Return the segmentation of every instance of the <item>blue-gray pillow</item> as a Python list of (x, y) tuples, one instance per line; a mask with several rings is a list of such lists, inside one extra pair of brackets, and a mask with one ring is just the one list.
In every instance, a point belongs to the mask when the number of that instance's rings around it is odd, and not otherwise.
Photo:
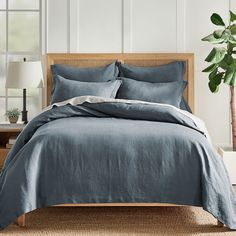
[(58, 75), (59, 75), (69, 80), (83, 81), (86, 82), (106, 82), (111, 80), (115, 80), (119, 72), (119, 70), (116, 62), (113, 62), (113, 63), (103, 67), (85, 68), (74, 67), (66, 65), (61, 64), (57, 64), (51, 65), (51, 69), (52, 73), (53, 76)]
[[(126, 64), (119, 64), (119, 72), (120, 70), (119, 76), (122, 77), (130, 78), (135, 80), (148, 82), (157, 83), (161, 83), (178, 81), (182, 81), (184, 80), (185, 68), (186, 63), (183, 61), (176, 61), (171, 63), (154, 67), (139, 67)], [(191, 112), (191, 110), (184, 98), (182, 98), (180, 106), (181, 108), (190, 112)]]
[(115, 97), (120, 86), (122, 82), (121, 80), (117, 80), (105, 82), (85, 82), (69, 80), (62, 77), (62, 76), (57, 75), (55, 76), (54, 77), (54, 90), (52, 94), (51, 104), (59, 102), (73, 98), (73, 97), (90, 95), (91, 96), (97, 96), (109, 98), (115, 98)]
[(138, 100), (150, 102), (167, 104), (172, 105), (178, 108), (179, 108), (183, 93), (184, 90), (187, 84), (187, 82), (183, 80), (182, 81), (178, 81), (166, 83), (153, 83), (141, 81), (125, 78), (118, 78), (123, 81), (122, 84), (119, 89), (118, 93), (117, 98), (122, 99), (134, 100)]
[(163, 83), (168, 82), (181, 81), (184, 79), (185, 69), (185, 62), (183, 61), (176, 61), (169, 64), (166, 64), (154, 67), (141, 67), (125, 64), (120, 63), (119, 66), (119, 77), (123, 77), (141, 81), (156, 83), (163, 82)]

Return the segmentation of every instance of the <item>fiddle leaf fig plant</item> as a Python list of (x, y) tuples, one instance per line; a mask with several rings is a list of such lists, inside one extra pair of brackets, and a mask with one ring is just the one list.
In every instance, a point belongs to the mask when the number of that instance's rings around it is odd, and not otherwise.
[(211, 92), (215, 93), (219, 91), (220, 85), (222, 82), (230, 86), (230, 93), (231, 97), (230, 101), (231, 115), (232, 127), (233, 149), (236, 152), (236, 116), (234, 96), (235, 92), (234, 88), (236, 85), (236, 14), (230, 11), (230, 18), (229, 23), (227, 26), (219, 14), (215, 13), (210, 18), (212, 23), (218, 27), (214, 32), (207, 36), (202, 39), (202, 41), (206, 41), (214, 45), (214, 46), (205, 60), (207, 62), (211, 64), (202, 71), (208, 73), (209, 73), (209, 80), (208, 84)]

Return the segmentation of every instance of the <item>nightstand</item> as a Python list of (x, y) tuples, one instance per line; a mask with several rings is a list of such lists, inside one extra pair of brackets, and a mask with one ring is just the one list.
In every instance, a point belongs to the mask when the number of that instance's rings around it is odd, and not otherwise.
[(218, 147), (218, 152), (222, 158), (227, 170), (231, 181), (233, 185), (236, 185), (236, 152), (232, 150), (232, 146), (225, 146), (223, 147)]
[(6, 148), (6, 144), (7, 144), (10, 137), (19, 135), (19, 134), (23, 129), (25, 125), (23, 124), (6, 124), (8, 123), (1, 124), (0, 122), (0, 170), (3, 166), (3, 165), (8, 153), (11, 150), (8, 148)]

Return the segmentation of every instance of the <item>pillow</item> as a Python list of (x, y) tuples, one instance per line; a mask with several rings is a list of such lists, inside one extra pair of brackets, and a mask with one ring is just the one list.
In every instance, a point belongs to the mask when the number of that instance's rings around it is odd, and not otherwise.
[(105, 82), (84, 82), (69, 80), (57, 75), (54, 79), (54, 90), (52, 95), (51, 104), (63, 101), (74, 97), (81, 96), (85, 96), (87, 95), (104, 97), (109, 98), (115, 98), (117, 92), (122, 82), (121, 80), (117, 80)]
[(154, 83), (139, 81), (131, 79), (125, 78), (119, 78), (122, 79), (122, 84), (118, 92), (118, 98), (122, 99), (137, 100), (148, 101), (146, 102), (162, 103), (172, 105), (178, 108), (179, 108), (183, 93), (184, 90), (187, 84), (187, 82), (183, 80), (182, 81), (178, 81), (166, 83)]
[[(185, 72), (185, 64), (187, 64), (183, 61), (177, 61), (169, 64), (162, 65), (155, 67), (139, 67), (126, 64), (119, 64), (119, 69), (120, 71), (119, 76), (122, 77), (130, 78), (135, 80), (149, 82), (156, 83), (160, 83), (179, 81), (183, 81)], [(191, 110), (184, 98), (182, 98), (180, 106), (180, 108), (188, 111), (191, 112)]]
[(106, 82), (111, 80), (115, 80), (119, 72), (119, 70), (116, 62), (113, 62), (113, 63), (103, 67), (87, 68), (72, 67), (67, 65), (59, 64), (57, 64), (51, 65), (51, 69), (52, 73), (53, 76), (58, 75), (59, 75), (69, 80), (83, 81), (86, 82)]
[(141, 81), (156, 83), (163, 82), (163, 83), (167, 82), (182, 81), (184, 77), (185, 69), (185, 62), (183, 61), (177, 61), (172, 63), (158, 66), (156, 67), (139, 67), (126, 64), (119, 64), (119, 71), (120, 69), (119, 77), (123, 77)]

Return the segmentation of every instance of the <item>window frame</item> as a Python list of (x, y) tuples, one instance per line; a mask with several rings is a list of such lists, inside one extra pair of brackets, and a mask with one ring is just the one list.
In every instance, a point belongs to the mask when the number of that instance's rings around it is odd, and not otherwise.
[[(5, 9), (0, 9), (0, 12), (5, 12), (6, 22), (5, 21), (6, 26), (5, 33), (5, 41), (6, 39), (5, 51), (0, 51), (0, 56), (5, 56), (5, 65), (6, 75), (7, 77), (8, 60), (10, 55), (11, 56), (37, 56), (41, 58), (43, 51), (43, 23), (42, 14), (43, 16), (43, 5), (42, 0), (38, 0), (39, 2), (39, 8), (37, 9), (9, 9), (9, 0), (4, 0), (6, 1), (6, 5)], [(39, 50), (37, 51), (9, 51), (9, 12), (35, 12), (39, 14)], [(9, 98), (18, 98), (22, 99), (22, 96), (18, 95), (14, 96), (12, 95), (8, 95), (8, 90), (9, 89), (5, 88), (5, 97), (4, 95), (0, 95), (0, 99), (5, 99), (5, 113), (9, 108)], [(33, 96), (27, 95), (27, 99)], [(7, 119), (7, 117), (5, 117), (5, 122)]]

